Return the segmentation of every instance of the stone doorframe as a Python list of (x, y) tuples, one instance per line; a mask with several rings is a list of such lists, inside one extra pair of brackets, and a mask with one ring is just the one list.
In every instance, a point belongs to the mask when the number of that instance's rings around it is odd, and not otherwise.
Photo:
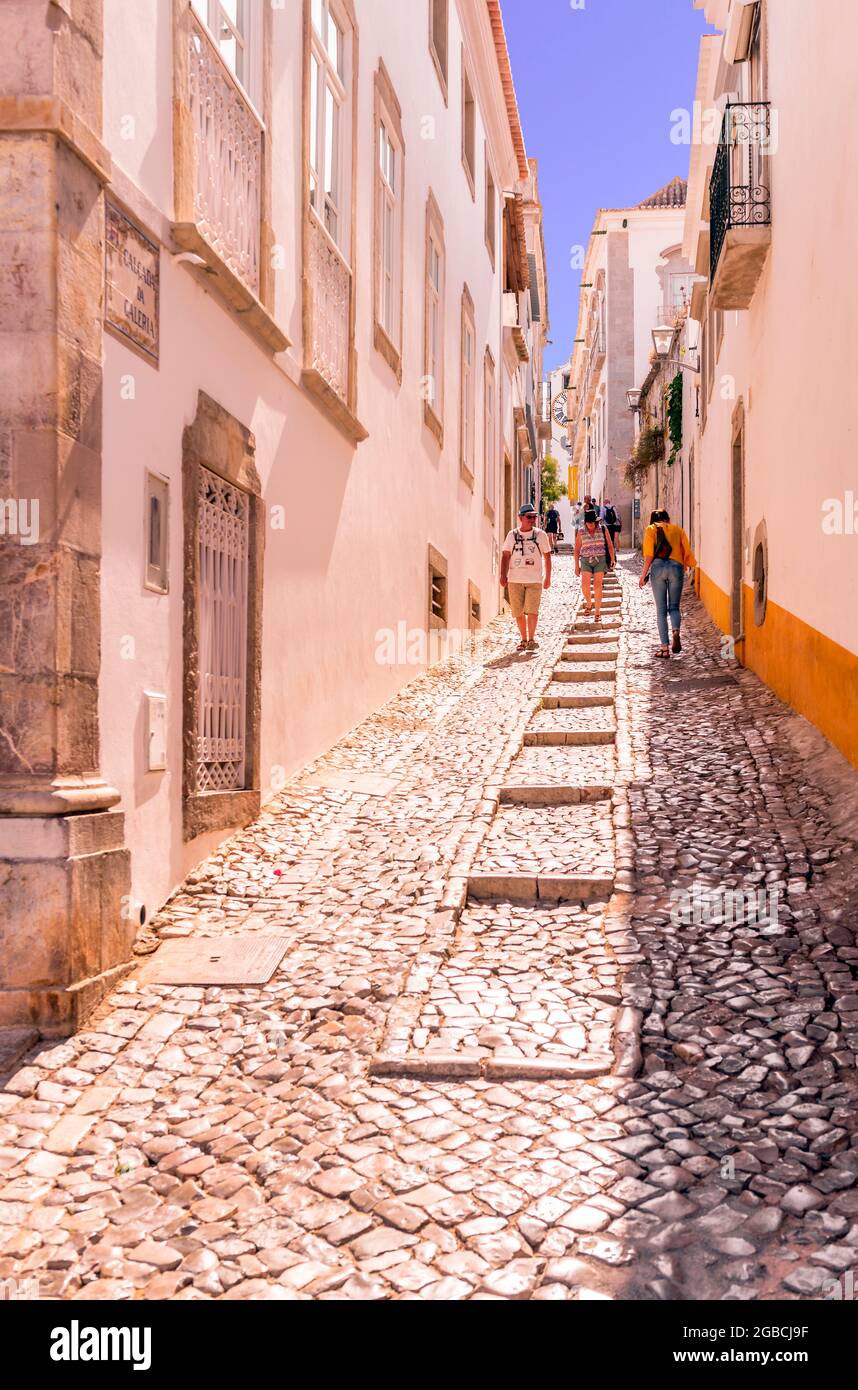
[[(259, 814), (260, 805), (261, 647), (265, 527), (261, 485), (255, 462), (255, 439), (251, 432), (212, 398), (200, 390), (195, 421), (183, 431), (182, 456), (183, 500), (183, 719), (182, 800), (183, 840), (189, 841), (206, 832), (236, 828), (249, 823)], [(197, 708), (199, 683), (199, 578), (198, 487), (201, 466), (234, 484), (249, 496), (250, 515), (248, 567), (248, 585), (245, 768), (245, 789), (198, 793), (196, 779)]]

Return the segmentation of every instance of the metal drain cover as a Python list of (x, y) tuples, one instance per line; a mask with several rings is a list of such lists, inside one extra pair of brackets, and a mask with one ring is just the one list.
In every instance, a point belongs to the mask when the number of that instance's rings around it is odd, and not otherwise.
[(271, 978), (290, 944), (287, 938), (260, 935), (250, 938), (223, 940), (196, 937), (165, 941), (156, 954), (148, 959), (141, 971), (141, 980), (148, 984), (203, 985), (263, 985)]

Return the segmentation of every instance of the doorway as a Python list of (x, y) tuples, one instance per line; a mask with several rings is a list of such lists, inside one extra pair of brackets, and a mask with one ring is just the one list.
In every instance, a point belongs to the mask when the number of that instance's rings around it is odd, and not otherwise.
[(509, 455), (504, 453), (504, 477), (503, 532), (505, 538), (513, 528), (513, 488), (512, 465)]
[(731, 576), (731, 634), (737, 642), (743, 638), (743, 595), (745, 540), (745, 427), (743, 407), (741, 401), (734, 416), (731, 465), (732, 475), (731, 497), (732, 513), (731, 543), (732, 553)]

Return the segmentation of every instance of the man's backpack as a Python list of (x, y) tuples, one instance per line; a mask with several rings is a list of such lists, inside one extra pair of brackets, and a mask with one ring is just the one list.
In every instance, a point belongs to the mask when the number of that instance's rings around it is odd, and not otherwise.
[(655, 542), (654, 558), (664, 561), (670, 559), (672, 555), (672, 547), (666, 536), (661, 526), (657, 527)]
[(525, 541), (529, 541), (535, 544), (539, 550), (538, 536), (542, 533), (540, 528), (534, 527), (531, 531), (526, 534), (521, 533), (517, 527), (514, 531), (513, 558), (519, 549), (521, 550), (523, 560), (526, 554), (525, 547)]
[(616, 527), (618, 519), (615, 508), (611, 506), (606, 509), (604, 520), (607, 527)]

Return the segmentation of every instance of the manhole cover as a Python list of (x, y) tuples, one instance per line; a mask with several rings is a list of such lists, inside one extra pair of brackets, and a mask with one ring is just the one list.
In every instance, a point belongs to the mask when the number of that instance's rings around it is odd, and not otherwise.
[(154, 956), (149, 959), (141, 971), (141, 980), (148, 984), (203, 985), (262, 985), (270, 979), (288, 948), (290, 939), (260, 935), (254, 938), (221, 941), (193, 938), (166, 941)]
[(731, 675), (717, 675), (710, 677), (691, 678), (682, 680), (671, 679), (664, 682), (665, 687), (678, 691), (686, 691), (731, 686), (737, 687), (737, 683)]

